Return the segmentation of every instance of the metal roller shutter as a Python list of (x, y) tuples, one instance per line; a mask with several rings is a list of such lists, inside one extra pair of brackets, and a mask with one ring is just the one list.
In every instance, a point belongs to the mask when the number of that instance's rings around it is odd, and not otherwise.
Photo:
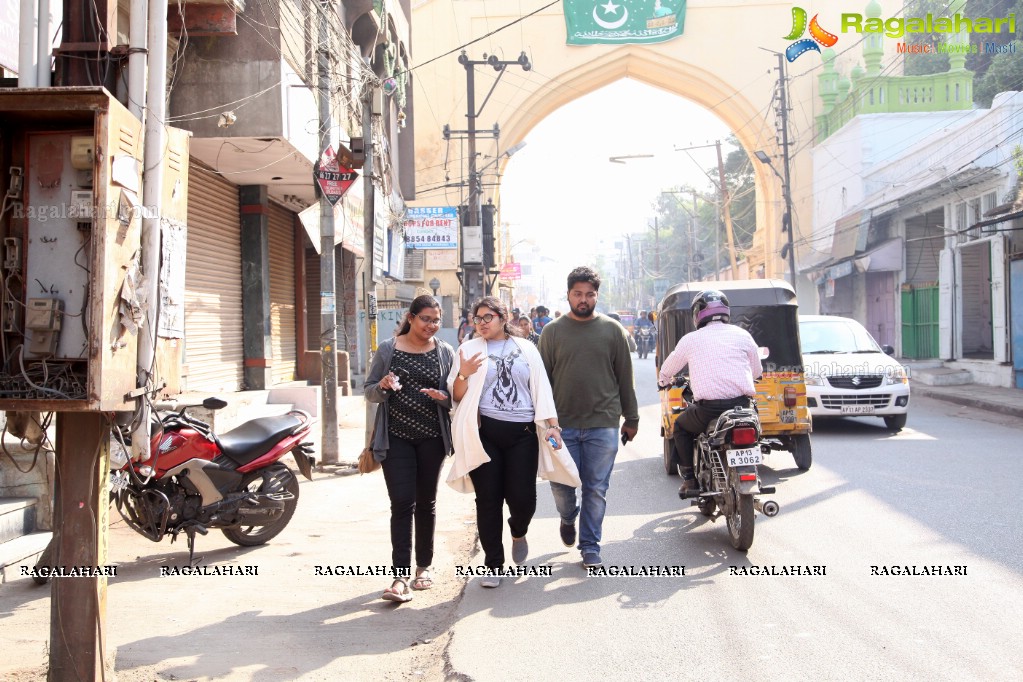
[(321, 285), (321, 262), (320, 255), (311, 247), (305, 249), (306, 281), (307, 333), (307, 350), (318, 351), (320, 347), (320, 339), (322, 323), (320, 307)]
[(190, 167), (185, 296), (185, 362), (188, 368), (184, 389), (191, 392), (237, 391), (243, 389), (243, 335), (239, 203), (238, 188), (208, 170), (194, 164)]
[(295, 289), (294, 214), (272, 203), (269, 212), (269, 250), (271, 329), (271, 340), (272, 356), (271, 379), (273, 384), (294, 381), (296, 377), (296, 328)]

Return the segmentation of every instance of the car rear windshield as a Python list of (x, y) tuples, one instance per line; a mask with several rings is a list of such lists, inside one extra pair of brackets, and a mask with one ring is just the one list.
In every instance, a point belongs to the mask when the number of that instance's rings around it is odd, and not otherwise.
[(864, 327), (857, 322), (851, 320), (847, 321), (800, 321), (800, 339), (803, 354), (882, 352), (880, 348)]

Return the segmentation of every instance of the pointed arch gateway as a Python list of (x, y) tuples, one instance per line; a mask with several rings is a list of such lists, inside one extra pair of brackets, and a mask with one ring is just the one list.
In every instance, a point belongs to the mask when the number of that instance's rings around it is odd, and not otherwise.
[[(714, 112), (736, 136), (751, 157), (755, 150), (774, 147), (773, 127), (768, 129), (762, 106), (757, 108), (740, 92), (701, 66), (669, 59), (645, 46), (620, 46), (594, 60), (564, 71), (550, 82), (560, 84), (570, 83), (571, 87), (548, 87), (534, 90), (502, 125), (503, 146), (507, 148), (523, 140), (533, 128), (553, 112), (572, 101), (624, 78), (629, 78), (688, 99)], [(778, 205), (780, 190), (772, 180), (774, 174), (754, 164), (758, 198), (757, 229), (753, 245), (748, 254), (751, 274), (762, 268), (765, 277), (779, 277), (784, 270), (778, 251), (778, 235), (766, 229), (767, 224), (781, 224), (780, 216), (773, 216), (771, 207)], [(765, 129), (771, 133), (765, 139)]]
[[(478, 138), (477, 151), (493, 157), (523, 140), (538, 123), (563, 105), (623, 78), (629, 78), (695, 102), (713, 112), (732, 130), (751, 158), (755, 150), (778, 156), (773, 101), (778, 76), (770, 72), (778, 65), (775, 55), (756, 46), (783, 47), (785, 42), (764, 37), (763, 26), (784, 25), (791, 18), (774, 3), (719, 4), (715, 2), (689, 2), (684, 36), (655, 45), (566, 46), (565, 27), (559, 4), (511, 30), (494, 32), (495, 27), (510, 24), (516, 17), (486, 13), (484, 3), (449, 0), (427, 0), (414, 10), (417, 62), (430, 61), (414, 71), (417, 187), (443, 186), (447, 181), (448, 146), (441, 135), (442, 128), (463, 129), (466, 121), (465, 72), (454, 53), (434, 60), (429, 56), (448, 54), (459, 38), (486, 36), (486, 40), (464, 48), (472, 60), (487, 52), (508, 60), (526, 50), (535, 69), (527, 74), (514, 69), (487, 106), (487, 121), (477, 121), (478, 128), (500, 123), (500, 148)], [(781, 182), (769, 166), (753, 162), (757, 193), (757, 226), (752, 247), (746, 254), (750, 275), (783, 278), (788, 268), (780, 256), (783, 206)], [(811, 77), (789, 83), (790, 104), (807, 114), (790, 122), (792, 138), (807, 141), (812, 134), (813, 115)], [(793, 156), (793, 185), (809, 179), (808, 153)], [(794, 206), (798, 239), (801, 225), (809, 226), (809, 196)], [(477, 105), (490, 87), (477, 76)], [(720, 27), (728, 27), (728, 39), (723, 39)], [(429, 198), (411, 203), (429, 205)]]

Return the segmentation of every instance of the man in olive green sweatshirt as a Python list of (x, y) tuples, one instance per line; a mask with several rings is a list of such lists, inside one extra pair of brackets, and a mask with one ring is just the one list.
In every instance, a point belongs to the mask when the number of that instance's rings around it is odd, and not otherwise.
[(607, 492), (618, 447), (619, 422), (624, 417), (620, 430), (623, 443), (634, 438), (638, 430), (639, 416), (627, 333), (619, 323), (595, 311), (600, 281), (599, 275), (590, 268), (578, 267), (570, 273), (567, 281), (570, 312), (548, 323), (540, 337), (539, 350), (552, 385), (564, 443), (578, 468), (582, 484), (581, 503), (577, 501), (576, 488), (551, 482), (552, 491), (561, 520), (561, 540), (570, 548), (576, 541), (575, 519), (580, 517), (579, 544), (584, 567), (601, 566), (600, 544)]

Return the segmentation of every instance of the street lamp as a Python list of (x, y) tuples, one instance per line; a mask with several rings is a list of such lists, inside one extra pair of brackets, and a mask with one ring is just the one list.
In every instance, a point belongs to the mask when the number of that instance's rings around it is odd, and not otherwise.
[(754, 152), (756, 159), (767, 165), (783, 183), (783, 194), (785, 202), (785, 210), (782, 223), (782, 230), (787, 232), (787, 242), (781, 250), (781, 256), (788, 259), (790, 275), (790, 283), (794, 291), (796, 287), (796, 275), (791, 212), (791, 197), (788, 164), (784, 166), (785, 176), (783, 177), (773, 165), (770, 158), (765, 152), (759, 150)]
[(436, 276), (430, 280), (429, 285), (433, 291), (433, 295), (436, 297), (438, 293), (439, 288), (441, 284), (440, 280)]
[(648, 158), (654, 158), (654, 154), (631, 154), (625, 155), (613, 156), (609, 157), (609, 162), (617, 163), (621, 164), (625, 164), (625, 160), (633, 159)]

